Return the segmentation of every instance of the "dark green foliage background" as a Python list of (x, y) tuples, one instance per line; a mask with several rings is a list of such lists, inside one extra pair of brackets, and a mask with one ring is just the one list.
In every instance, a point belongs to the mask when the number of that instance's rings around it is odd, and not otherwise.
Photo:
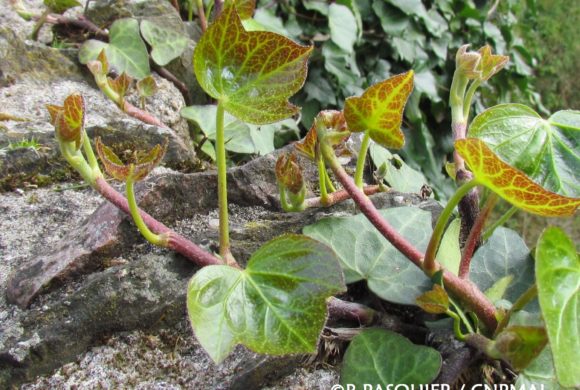
[[(445, 160), (452, 150), (448, 96), (454, 65), (454, 53), (463, 44), (470, 43), (475, 50), (489, 43), (495, 52), (510, 55), (508, 68), (482, 87), (475, 101), (475, 113), (487, 106), (509, 101), (526, 104), (542, 111), (539, 94), (532, 88), (532, 73), (537, 61), (529, 51), (522, 37), (529, 29), (522, 28), (521, 19), (537, 17), (535, 0), (526, 2), (507, 0), (501, 1), (494, 7), (495, 2), (460, 0), (367, 0), (330, 2), (319, 0), (293, 0), (273, 1), (259, 1), (255, 18), (267, 27), (305, 43), (312, 42), (317, 46), (311, 59), (309, 75), (304, 88), (293, 100), (302, 107), (302, 123), (307, 129), (320, 109), (341, 108), (345, 97), (359, 94), (367, 87), (380, 80), (411, 69), (415, 71), (415, 90), (408, 104), (403, 125), (408, 140), (402, 154), (408, 163), (424, 172), (430, 183), (437, 183), (436, 191), (441, 198), (449, 195), (454, 186), (442, 169)], [(344, 5), (360, 16), (362, 30), (351, 53), (339, 47), (331, 38), (329, 7), (331, 3)]]

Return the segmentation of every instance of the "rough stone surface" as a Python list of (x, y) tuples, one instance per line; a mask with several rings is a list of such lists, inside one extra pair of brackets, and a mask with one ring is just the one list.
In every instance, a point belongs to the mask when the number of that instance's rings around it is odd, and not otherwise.
[[(63, 239), (54, 252), (31, 258), (18, 268), (10, 282), (12, 295), (15, 285), (23, 286), (34, 280), (34, 288), (45, 285), (45, 293), (36, 298), (30, 310), (21, 312), (17, 319), (11, 317), (8, 330), (1, 325), (0, 333), (8, 334), (0, 345), (0, 367), (5, 383), (18, 383), (55, 368), (74, 359), (76, 355), (95, 343), (104, 335), (120, 331), (149, 328), (153, 324), (169, 326), (179, 321), (185, 310), (185, 285), (196, 268), (180, 257), (168, 255), (166, 251), (152, 247), (139, 238), (127, 219), (109, 205), (102, 205), (88, 220), (111, 221), (105, 230), (100, 227), (92, 228), (102, 231), (98, 240), (89, 239), (87, 221), (82, 228), (71, 227), (71, 233)], [(274, 167), (276, 155), (268, 155), (230, 171), (231, 239), (236, 257), (243, 263), (264, 242), (285, 232), (299, 232), (303, 226), (329, 214), (345, 214), (357, 212), (352, 202), (346, 202), (329, 209), (311, 209), (303, 213), (288, 214), (279, 211), (275, 191)], [(149, 182), (142, 182), (139, 189), (143, 208), (182, 234), (210, 250), (217, 246), (218, 230), (215, 191), (216, 181), (213, 173), (182, 174), (159, 168)], [(415, 204), (428, 209), (438, 209), (433, 200), (423, 201), (419, 196), (394, 193), (387, 193), (372, 197), (379, 206), (398, 206)], [(258, 358), (252, 358), (257, 370), (251, 375), (240, 375), (248, 380), (261, 381), (273, 373), (267, 369), (260, 371)], [(275, 361), (267, 361), (269, 369), (277, 372)], [(53, 275), (58, 275), (59, 283), (50, 283)]]

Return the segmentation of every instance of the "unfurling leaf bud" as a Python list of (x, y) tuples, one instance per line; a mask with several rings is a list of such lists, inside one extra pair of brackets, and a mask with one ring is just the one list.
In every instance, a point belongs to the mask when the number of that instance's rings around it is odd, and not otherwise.
[(293, 153), (288, 154), (284, 153), (280, 155), (277, 161), (275, 169), (277, 180), (282, 186), (293, 194), (300, 194), (304, 189), (304, 182), (301, 168), (297, 161), (296, 155)]
[(108, 78), (108, 82), (110, 87), (118, 94), (121, 100), (123, 99), (131, 84), (132, 78), (124, 72), (114, 79)]
[(49, 105), (46, 106), (50, 116), (50, 122), (55, 128), (57, 138), (62, 142), (74, 142), (76, 149), (79, 149), (81, 144), (84, 126), (85, 112), (84, 98), (79, 94), (75, 93), (66, 98), (63, 106)]
[(467, 51), (470, 45), (462, 45), (459, 49), (456, 55), (456, 70), (462, 74), (469, 79), (481, 79), (481, 75), (482, 75), (480, 67), (481, 55), (479, 52)]
[(504, 68), (509, 60), (509, 56), (497, 55), (493, 55), (491, 52), (491, 47), (487, 45), (479, 49), (479, 52), (481, 56), (480, 66), (481, 68), (481, 78), (484, 82), (489, 79), (494, 75)]
[(168, 142), (166, 138), (162, 145), (157, 145), (148, 153), (145, 156), (136, 158), (134, 161), (128, 164), (124, 164), (118, 156), (108, 147), (103, 144), (100, 138), (95, 140), (97, 152), (108, 174), (120, 181), (126, 181), (130, 174), (134, 181), (139, 181), (145, 178), (162, 160), (167, 148)]

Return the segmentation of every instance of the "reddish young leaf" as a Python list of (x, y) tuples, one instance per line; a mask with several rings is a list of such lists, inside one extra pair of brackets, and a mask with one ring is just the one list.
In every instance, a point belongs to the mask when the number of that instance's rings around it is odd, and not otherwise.
[(316, 128), (314, 123), (302, 141), (295, 142), (294, 146), (298, 152), (304, 156), (312, 161), (316, 161), (316, 143), (318, 142)]
[(297, 194), (302, 190), (304, 183), (301, 168), (298, 164), (295, 153), (282, 153), (278, 158), (275, 169), (277, 180), (286, 188), (293, 193)]
[(114, 79), (108, 78), (109, 85), (114, 91), (118, 93), (121, 99), (123, 99), (131, 84), (132, 78), (124, 72)]
[(395, 76), (372, 86), (365, 91), (361, 97), (346, 98), (344, 113), (349, 130), (353, 132), (369, 131), (370, 138), (384, 147), (400, 149), (404, 144), (404, 136), (400, 128), (402, 121), (403, 111), (408, 98), (413, 88), (413, 70)]
[(566, 216), (573, 215), (575, 211), (580, 205), (580, 198), (570, 198), (548, 191), (528, 178), (525, 174), (501, 160), (482, 140), (472, 138), (455, 141), (455, 147), (457, 151), (465, 160), (475, 177), (478, 183), (487, 187), (509, 202), (526, 211), (545, 216)]
[(166, 151), (168, 143), (167, 138), (162, 145), (157, 145), (143, 157), (137, 158), (132, 162), (128, 164), (124, 164), (118, 156), (108, 147), (102, 143), (100, 136), (95, 141), (97, 152), (105, 168), (106, 172), (114, 178), (120, 181), (126, 181), (132, 170), (132, 176), (135, 181), (139, 181), (145, 178), (159, 163), (162, 159)]
[(55, 128), (57, 136), (61, 141), (68, 142), (75, 142), (77, 149), (80, 147), (82, 136), (82, 131), (84, 127), (85, 107), (83, 97), (79, 94), (75, 93), (70, 95), (66, 98), (62, 107), (54, 105), (47, 105), (46, 107), (50, 116), (50, 122)]
[(438, 284), (434, 284), (433, 289), (419, 296), (416, 300), (417, 305), (421, 308), (428, 313), (435, 314), (442, 314), (447, 312), (449, 308), (449, 299), (448, 295), (442, 286)]
[(456, 56), (456, 71), (461, 73), (469, 79), (481, 79), (481, 74), (482, 74), (480, 65), (481, 59), (481, 54), (478, 52), (468, 51), (469, 45), (463, 45), (458, 49)]
[(214, 98), (220, 100), (226, 110), (243, 121), (255, 124), (263, 124), (275, 122), (297, 113), (299, 108), (288, 102), (288, 98), (301, 88), (307, 75), (307, 59), (314, 47), (299, 45), (285, 37), (271, 32), (258, 31), (246, 32), (234, 6), (226, 6), (222, 13), (203, 35), (196, 47), (194, 54), (194, 68), (197, 79), (204, 90)]
[(228, 6), (232, 3), (234, 3), (238, 13), (239, 17), (243, 20), (252, 18), (255, 10), (256, 4), (256, 0), (226, 0), (225, 5)]
[(503, 69), (509, 60), (508, 56), (499, 55), (495, 55), (491, 54), (491, 47), (488, 44), (478, 50), (481, 56), (481, 60), (479, 63), (479, 67), (481, 74), (480, 79), (484, 81), (488, 80), (502, 69)]

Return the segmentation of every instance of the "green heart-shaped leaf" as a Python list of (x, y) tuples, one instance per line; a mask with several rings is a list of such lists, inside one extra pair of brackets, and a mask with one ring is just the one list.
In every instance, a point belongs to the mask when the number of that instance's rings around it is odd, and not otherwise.
[(194, 68), (197, 79), (204, 90), (211, 96), (221, 101), (227, 111), (242, 120), (250, 123), (259, 124), (275, 122), (297, 113), (299, 108), (288, 102), (288, 98), (301, 88), (307, 75), (307, 60), (313, 46), (301, 46), (282, 36), (271, 32), (257, 31), (248, 32), (244, 28), (234, 6), (228, 6), (202, 36), (195, 49), (194, 56)]
[(138, 92), (141, 97), (150, 97), (152, 96), (157, 92), (158, 88), (157, 84), (152, 76), (148, 76), (138, 81), (136, 85), (137, 89)]
[(549, 227), (542, 234), (539, 239), (536, 250), (536, 268), (538, 295), (541, 309), (545, 322), (552, 351), (554, 363), (559, 383), (563, 386), (568, 387), (580, 386), (580, 371), (577, 366), (580, 361), (580, 258), (577, 253), (574, 243), (559, 227)]
[(404, 385), (421, 384), (428, 384), (438, 375), (442, 362), (441, 355), (433, 348), (415, 345), (406, 338), (396, 333), (382, 329), (368, 329), (354, 337), (345, 354), (340, 381), (343, 386), (353, 385), (357, 388), (366, 388), (365, 384), (370, 384), (371, 388), (385, 388), (390, 384)]
[(580, 111), (560, 111), (554, 114), (547, 120), (542, 119), (535, 111), (526, 106), (518, 104), (503, 104), (491, 108), (475, 117), (469, 129), (469, 136), (483, 140), (500, 158), (526, 173), (529, 177), (549, 190), (564, 195), (574, 197), (580, 196), (580, 134)]
[(518, 377), (515, 385), (517, 389), (531, 389), (535, 387), (536, 389), (565, 390), (565, 388), (560, 386), (556, 378), (551, 349), (549, 343), (535, 360), (534, 360), (522, 371)]
[(413, 169), (403, 161), (399, 155), (393, 154), (388, 150), (372, 142), (369, 149), (370, 156), (375, 166), (380, 168), (384, 163), (386, 170), (384, 179), (391, 188), (400, 192), (414, 193), (418, 193), (427, 182), (427, 180), (421, 172)]
[[(264, 155), (274, 150), (274, 137), (276, 132), (283, 128), (296, 129), (296, 122), (291, 118), (275, 123), (260, 126), (245, 123), (226, 112), (224, 120), (224, 136), (226, 141), (225, 146), (226, 150), (237, 153)], [(189, 106), (182, 109), (181, 114), (183, 117), (196, 123), (204, 134), (211, 140), (214, 141), (216, 136), (216, 113), (217, 107), (214, 105), (206, 105), (204, 106)], [(204, 142), (204, 146), (209, 144)]]
[(187, 305), (190, 320), (197, 338), (213, 360), (219, 363), (228, 355), (236, 344), (240, 343), (257, 352), (272, 354), (305, 353), (315, 352), (320, 333), (326, 320), (326, 298), (345, 289), (343, 277), (336, 257), (330, 248), (305, 236), (295, 235), (286, 235), (270, 241), (253, 254), (245, 270), (224, 266), (208, 266), (196, 273), (189, 283)]
[(402, 121), (403, 111), (408, 98), (413, 88), (413, 70), (409, 72), (397, 75), (374, 85), (365, 90), (361, 97), (352, 97), (345, 99), (344, 114), (350, 131), (357, 132), (368, 131), (371, 138), (383, 147), (401, 149), (404, 144), (404, 135), (400, 128)]
[(470, 279), (478, 286), (481, 291), (485, 291), (493, 287), (495, 282), (502, 278), (509, 276), (513, 277), (509, 286), (503, 291), (502, 296), (509, 301), (513, 302), (530, 287), (534, 280), (533, 261), (530, 255), (530, 251), (522, 238), (515, 231), (500, 227), (495, 230), (490, 238), (475, 252), (470, 265)]
[(151, 55), (152, 59), (160, 66), (164, 66), (174, 59), (181, 55), (187, 46), (188, 41), (187, 37), (176, 30), (167, 28), (159, 25), (148, 20), (142, 20), (140, 27), (141, 33), (143, 37), (152, 48)]
[(109, 43), (93, 40), (89, 40), (85, 42), (79, 51), (79, 61), (84, 64), (96, 59), (104, 47), (110, 67), (120, 74), (125, 72), (130, 76), (136, 79), (141, 79), (150, 74), (149, 59), (147, 49), (139, 33), (139, 24), (136, 19), (128, 18), (117, 20), (111, 25), (109, 35)]
[[(370, 289), (381, 298), (392, 302), (411, 305), (415, 305), (416, 298), (424, 292), (430, 289), (432, 284), (422, 271), (414, 265), (382, 236), (363, 214), (347, 217), (331, 217), (323, 219), (314, 224), (304, 228), (304, 233), (330, 246), (337, 254), (344, 270), (347, 283), (351, 283), (361, 280), (366, 280)], [(425, 250), (432, 232), (430, 213), (417, 208), (407, 207), (386, 209), (380, 211), (381, 215), (401, 234), (419, 250)]]
[(456, 140), (455, 145), (456, 151), (464, 158), (479, 184), (484, 185), (503, 198), (517, 207), (532, 213), (544, 216), (567, 216), (572, 215), (580, 205), (580, 198), (570, 198), (549, 191), (535, 183), (522, 172), (514, 168), (499, 158), (482, 140), (474, 138)]

